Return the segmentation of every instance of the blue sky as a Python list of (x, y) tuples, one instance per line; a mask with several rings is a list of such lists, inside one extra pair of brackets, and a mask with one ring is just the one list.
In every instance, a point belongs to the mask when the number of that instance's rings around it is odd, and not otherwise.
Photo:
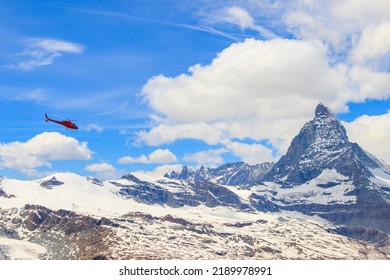
[[(322, 1), (297, 0), (285, 1), (272, 0), (254, 1), (229, 0), (225, 1), (186, 0), (148, 1), (65, 1), (1, 1), (0, 6), (0, 175), (15, 178), (39, 178), (55, 172), (64, 170), (105, 179), (116, 178), (128, 172), (139, 170), (161, 174), (185, 165), (196, 167), (201, 165), (214, 166), (233, 161), (245, 161), (251, 164), (277, 160), (304, 123), (312, 118), (315, 106), (321, 101), (331, 108), (344, 122), (350, 139), (386, 161), (390, 161), (390, 150), (384, 143), (390, 136), (389, 124), (390, 68), (390, 9), (385, 0), (372, 3), (364, 0)], [(71, 118), (81, 129), (74, 131), (44, 121), (44, 113), (58, 119)]]

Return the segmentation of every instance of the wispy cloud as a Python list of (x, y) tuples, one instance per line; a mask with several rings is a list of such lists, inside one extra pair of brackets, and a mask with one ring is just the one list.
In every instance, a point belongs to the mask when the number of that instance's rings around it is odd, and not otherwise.
[(127, 20), (135, 20), (170, 26), (202, 32), (208, 33), (212, 35), (224, 37), (229, 39), (233, 41), (239, 41), (241, 36), (237, 36), (237, 35), (222, 31), (206, 25), (202, 24), (186, 24), (168, 21), (158, 20), (150, 18), (133, 16), (127, 14), (115, 12), (106, 11), (89, 9), (79, 9), (73, 8), (72, 10), (83, 13), (96, 15), (100, 16), (117, 18)]
[(235, 25), (239, 27), (244, 30), (247, 29), (255, 31), (259, 33), (259, 35), (267, 39), (272, 39), (278, 37), (275, 33), (268, 29), (256, 23), (254, 18), (250, 15), (248, 11), (240, 7), (234, 6), (223, 10), (222, 16), (221, 14), (218, 20), (225, 22)]
[(215, 35), (227, 38), (233, 41), (239, 41), (241, 38), (239, 36), (231, 34), (227, 32), (224, 32), (208, 26), (202, 25), (197, 25), (179, 24), (170, 24), (175, 26), (193, 30), (204, 32), (208, 33), (212, 35)]
[(0, 100), (24, 101), (28, 101), (41, 102), (46, 100), (49, 99), (48, 90), (44, 88), (28, 89), (23, 89), (13, 87), (1, 86), (0, 87)]
[(96, 124), (90, 124), (84, 129), (88, 132), (95, 131), (99, 133), (103, 131), (104, 129), (100, 126)]
[(73, 54), (82, 53), (84, 50), (84, 46), (75, 43), (69, 42), (63, 40), (49, 39), (35, 38), (24, 41), (24, 43), (26, 46), (22, 52), (17, 55), (23, 59), (15, 64), (9, 65), (8, 64), (8, 68), (15, 69), (19, 69), (25, 71), (33, 71), (35, 68), (52, 64), (55, 59), (67, 53)]

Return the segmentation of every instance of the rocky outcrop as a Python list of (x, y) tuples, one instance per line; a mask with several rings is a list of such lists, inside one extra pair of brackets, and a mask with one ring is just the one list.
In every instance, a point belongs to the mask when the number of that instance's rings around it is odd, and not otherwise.
[(370, 180), (373, 176), (370, 169), (378, 168), (390, 173), (389, 169), (373, 156), (366, 153), (358, 144), (349, 142), (345, 129), (337, 118), (326, 106), (319, 104), (316, 109), (314, 119), (306, 123), (298, 134), (293, 140), (287, 151), (286, 155), (282, 156), (279, 160), (264, 177), (265, 181), (277, 182), (286, 187), (291, 187), (303, 184), (319, 176), (324, 169), (334, 169), (339, 173), (354, 181), (355, 185), (362, 187), (370, 186)]
[[(119, 192), (122, 196), (135, 199), (140, 202), (150, 204), (158, 204), (170, 206), (175, 208), (185, 206), (197, 206), (202, 204), (208, 207), (227, 206), (245, 210), (252, 208), (247, 204), (242, 202), (238, 195), (223, 186), (207, 181), (197, 181), (193, 183), (180, 183), (169, 181), (161, 181), (154, 183), (140, 180), (135, 176), (130, 174), (121, 178), (129, 180), (129, 184), (123, 184), (113, 183), (120, 188)], [(173, 187), (174, 191), (170, 191)]]
[(54, 175), (51, 179), (44, 181), (40, 184), (40, 186), (48, 189), (51, 189), (57, 186), (63, 185), (63, 182), (57, 180), (55, 176)]
[(9, 198), (13, 198), (16, 196), (14, 195), (8, 195), (7, 192), (6, 194), (4, 190), (0, 189), (0, 197)]
[(165, 174), (165, 177), (172, 179), (182, 180), (193, 183), (196, 182), (211, 182), (222, 185), (235, 186), (250, 186), (261, 182), (265, 174), (269, 171), (273, 164), (268, 162), (252, 165), (242, 162), (238, 162), (236, 163), (228, 163), (216, 168), (209, 168), (202, 166), (199, 170), (194, 170), (186, 166), (178, 173), (173, 171), (169, 174)]
[[(288, 205), (281, 205), (277, 206), (264, 198), (258, 197), (255, 206), (258, 210), (265, 209), (269, 211), (283, 210), (298, 211), (310, 215), (318, 215), (337, 224), (356, 226), (371, 227), (390, 233), (390, 206), (388, 198), (390, 193), (376, 184), (373, 180), (374, 176), (371, 170), (376, 169), (386, 174), (390, 174), (389, 168), (379, 160), (362, 149), (358, 144), (349, 142), (346, 131), (335, 115), (323, 104), (319, 104), (316, 109), (314, 119), (306, 123), (292, 142), (288, 149), (286, 155), (282, 156), (278, 162), (274, 164), (268, 173), (264, 176), (264, 180), (280, 184), (282, 188), (293, 188), (315, 181), (321, 175), (324, 170), (333, 170), (334, 175), (326, 178), (326, 182), (316, 184), (319, 188), (330, 189), (344, 183), (350, 184), (350, 191), (339, 195), (356, 197), (356, 201), (352, 203), (333, 203), (329, 204), (307, 203), (302, 203), (302, 197), (305, 193), (296, 196), (296, 202), (290, 200)], [(328, 193), (324, 190), (324, 196)]]

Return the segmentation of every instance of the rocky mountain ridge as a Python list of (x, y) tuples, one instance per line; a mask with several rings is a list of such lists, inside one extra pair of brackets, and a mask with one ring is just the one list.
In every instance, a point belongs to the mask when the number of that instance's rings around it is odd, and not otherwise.
[(270, 169), (272, 167), (273, 163), (266, 162), (261, 164), (252, 165), (242, 162), (238, 162), (232, 163), (225, 164), (216, 168), (209, 168), (202, 166), (198, 171), (186, 166), (185, 165), (180, 173), (173, 171), (169, 174), (165, 174), (164, 177), (172, 179), (181, 180), (193, 183), (194, 182), (212, 182), (217, 184), (233, 186), (250, 186), (261, 182), (266, 174)]

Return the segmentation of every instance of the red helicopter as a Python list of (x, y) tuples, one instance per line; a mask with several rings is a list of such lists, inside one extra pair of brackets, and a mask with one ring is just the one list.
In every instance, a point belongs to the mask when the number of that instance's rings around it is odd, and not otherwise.
[(52, 119), (46, 114), (45, 113), (46, 121), (47, 122), (49, 121), (57, 123), (64, 126), (69, 129), (73, 129), (77, 130), (78, 128), (78, 126), (74, 123), (69, 120), (66, 120), (60, 121)]

